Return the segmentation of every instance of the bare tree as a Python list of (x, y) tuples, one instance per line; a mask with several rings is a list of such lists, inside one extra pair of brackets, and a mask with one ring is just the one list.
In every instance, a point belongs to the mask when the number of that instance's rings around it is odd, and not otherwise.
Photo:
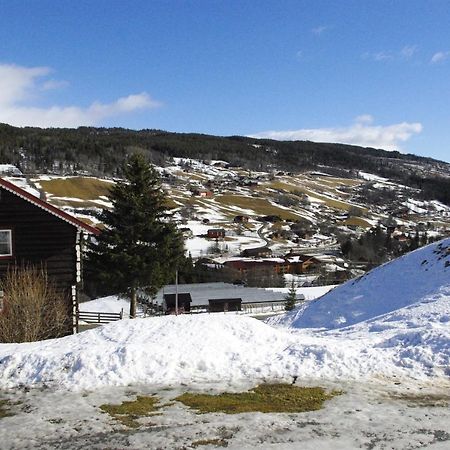
[(68, 304), (48, 278), (46, 271), (42, 268), (37, 268), (32, 266), (22, 267), (15, 267), (10, 268), (4, 280), (0, 280), (0, 289), (4, 294), (4, 305), (3, 310), (0, 314), (0, 342), (31, 342), (60, 336), (67, 333), (70, 323)]

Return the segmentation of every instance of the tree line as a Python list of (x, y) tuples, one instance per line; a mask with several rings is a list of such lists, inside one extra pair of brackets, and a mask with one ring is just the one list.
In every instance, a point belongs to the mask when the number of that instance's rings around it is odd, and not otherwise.
[(327, 171), (332, 175), (349, 176), (359, 170), (374, 173), (421, 190), (424, 199), (436, 199), (450, 205), (450, 177), (436, 175), (436, 170), (450, 174), (449, 165), (429, 158), (349, 145), (303, 141), (277, 141), (236, 136), (224, 137), (190, 133), (172, 133), (161, 130), (147, 129), (137, 131), (120, 128), (106, 128), (80, 127), (76, 129), (44, 129), (28, 127), (19, 128), (0, 123), (0, 163), (16, 164), (24, 173), (86, 174), (98, 176), (123, 177), (124, 162), (131, 154), (140, 153), (151, 163), (162, 166), (172, 157), (178, 157), (205, 160), (223, 160), (234, 166), (241, 166), (250, 170), (275, 170), (292, 171), (315, 170)]

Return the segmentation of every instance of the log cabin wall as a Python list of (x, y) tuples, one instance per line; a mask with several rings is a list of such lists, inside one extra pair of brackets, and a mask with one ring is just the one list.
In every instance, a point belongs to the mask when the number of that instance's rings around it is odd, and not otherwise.
[(0, 187), (0, 229), (12, 229), (12, 257), (0, 257), (0, 278), (4, 277), (10, 264), (23, 264), (44, 265), (51, 280), (55, 282), (57, 289), (68, 295), (68, 302), (72, 301), (70, 297), (71, 286), (76, 284), (76, 242), (77, 228), (43, 209)]

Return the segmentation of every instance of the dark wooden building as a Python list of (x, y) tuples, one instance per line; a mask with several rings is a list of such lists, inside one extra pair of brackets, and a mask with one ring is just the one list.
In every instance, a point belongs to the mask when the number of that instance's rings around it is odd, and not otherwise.
[(50, 279), (65, 298), (67, 298), (68, 312), (72, 317), (75, 331), (78, 306), (78, 294), (81, 286), (82, 260), (82, 252), (84, 244), (88, 235), (97, 235), (100, 230), (83, 222), (0, 177), (0, 278), (5, 276), (9, 266), (35, 265), (44, 267)]
[(215, 229), (208, 229), (207, 232), (207, 237), (211, 239), (223, 239), (225, 236), (225, 229), (221, 228), (217, 228)]
[(209, 312), (220, 312), (237, 311), (241, 311), (242, 298), (224, 298), (222, 299), (209, 299), (208, 302), (209, 303), (208, 308)]
[(180, 293), (176, 294), (164, 294), (163, 298), (164, 300), (163, 305), (163, 309), (166, 314), (176, 314), (176, 298), (178, 295), (178, 313), (186, 313), (190, 312), (192, 299), (190, 293)]

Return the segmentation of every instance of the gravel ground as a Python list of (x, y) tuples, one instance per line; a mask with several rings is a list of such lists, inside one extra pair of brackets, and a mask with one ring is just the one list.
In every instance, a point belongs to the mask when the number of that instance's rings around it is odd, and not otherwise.
[[(170, 400), (187, 390), (187, 386), (148, 386), (144, 385), (101, 389), (94, 392), (71, 392), (47, 389), (28, 389), (0, 392), (0, 399), (8, 399), (15, 415), (0, 419), (0, 450), (19, 449), (169, 449), (210, 448), (225, 447), (233, 449), (259, 448), (264, 449), (339, 449), (416, 449), (421, 448), (450, 449), (450, 384), (435, 386), (413, 384), (406, 386), (387, 380), (366, 384), (325, 382), (309, 380), (301, 385), (320, 385), (326, 388), (344, 390), (343, 394), (327, 402), (321, 411), (295, 414), (274, 414), (250, 413), (235, 415), (217, 414), (198, 414), (179, 403)], [(166, 406), (156, 415), (139, 419), (141, 426), (136, 429), (127, 428), (99, 409), (100, 404), (133, 400), (138, 395), (156, 394)], [(192, 385), (188, 389), (205, 392), (234, 391), (245, 390), (252, 385)]]

